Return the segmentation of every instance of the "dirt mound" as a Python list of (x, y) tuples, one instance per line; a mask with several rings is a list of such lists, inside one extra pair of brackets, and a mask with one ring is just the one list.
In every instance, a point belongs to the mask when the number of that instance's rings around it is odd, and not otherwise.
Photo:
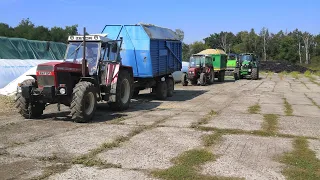
[(290, 62), (280, 61), (261, 61), (260, 64), (260, 70), (265, 71), (271, 71), (277, 73), (285, 71), (289, 72), (296, 71), (302, 73), (303, 73), (308, 70), (312, 72), (314, 71), (310, 69), (299, 65), (288, 63)]

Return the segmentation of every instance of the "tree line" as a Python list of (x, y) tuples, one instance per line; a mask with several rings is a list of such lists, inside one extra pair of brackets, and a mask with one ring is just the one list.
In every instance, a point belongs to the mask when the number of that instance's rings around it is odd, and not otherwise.
[[(285, 60), (294, 63), (301, 63), (310, 64), (311, 62), (320, 64), (320, 34), (314, 35), (308, 32), (303, 32), (298, 29), (290, 32), (280, 30), (278, 33), (270, 33), (267, 28), (262, 28), (260, 32), (256, 33), (254, 29), (247, 31), (243, 31), (236, 33), (222, 31), (218, 33), (214, 33), (200, 41), (196, 41), (190, 44), (183, 43), (183, 60), (187, 62), (191, 55), (208, 48), (218, 48), (223, 50), (227, 53), (235, 53), (252, 52), (257, 54), (262, 61), (271, 60)], [(183, 31), (179, 30), (178, 32), (183, 40)]]
[(9, 37), (23, 38), (31, 40), (50, 41), (58, 42), (62, 42), (66, 43), (69, 35), (77, 35), (78, 33), (78, 25), (76, 25), (66, 26), (65, 28), (57, 27), (56, 26), (49, 29), (49, 28), (42, 26), (35, 26), (35, 24), (31, 22), (29, 18), (20, 21), (20, 22), (16, 27), (12, 27), (5, 23), (0, 23), (0, 36)]
[[(320, 34), (314, 35), (308, 32), (304, 32), (297, 29), (289, 32), (280, 30), (278, 33), (270, 33), (267, 28), (262, 28), (259, 33), (256, 33), (254, 29), (247, 31), (242, 31), (235, 34), (231, 32), (222, 31), (211, 34), (202, 40), (191, 43), (190, 44), (184, 43), (182, 48), (183, 52), (183, 60), (188, 61), (191, 55), (208, 48), (217, 48), (222, 49), (227, 53), (233, 53), (252, 52), (257, 54), (261, 60), (285, 60), (294, 63), (301, 63), (310, 64), (311, 62), (320, 64)], [(77, 29), (78, 25), (65, 26), (65, 28), (57, 27), (48, 28), (43, 26), (36, 26), (28, 18), (23, 20), (15, 27), (10, 27), (8, 24), (0, 23), (0, 36), (23, 38), (33, 40), (49, 41), (62, 42), (66, 43), (69, 35), (74, 35), (79, 34)], [(184, 31), (180, 29), (176, 29), (175, 32), (183, 42), (184, 36)]]

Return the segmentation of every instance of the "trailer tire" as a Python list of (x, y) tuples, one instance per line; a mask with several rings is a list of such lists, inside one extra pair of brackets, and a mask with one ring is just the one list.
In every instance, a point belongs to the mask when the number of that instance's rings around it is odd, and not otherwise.
[(207, 80), (206, 75), (205, 73), (201, 73), (200, 76), (200, 80), (199, 78), (200, 84), (201, 86), (205, 86), (207, 84)]
[(220, 71), (218, 75), (218, 81), (220, 82), (224, 82), (225, 75), (225, 71)]
[[(15, 107), (19, 109), (19, 114), (21, 114), (24, 118), (29, 119), (39, 118), (43, 113), (43, 111), (45, 108), (45, 104), (39, 103), (32, 103), (30, 107), (30, 102), (28, 99), (24, 98), (20, 92), (17, 92), (15, 100)], [(29, 79), (22, 82), (21, 85), (35, 86), (36, 83), (34, 79)]]
[(239, 68), (236, 68), (234, 71), (234, 78), (235, 80), (239, 80), (240, 78), (240, 73), (239, 75), (240, 71), (239, 73)]
[(156, 86), (156, 95), (157, 99), (161, 100), (165, 100), (167, 97), (167, 83), (164, 81), (159, 81)]
[(171, 78), (167, 78), (166, 80), (167, 86), (167, 95), (168, 97), (172, 97), (174, 92), (174, 82), (173, 78), (169, 77)]
[(252, 68), (252, 71), (251, 76), (253, 80), (257, 80), (259, 77), (258, 78), (259, 74), (258, 69), (256, 68)]
[(109, 103), (110, 108), (115, 111), (122, 111), (128, 109), (130, 104), (131, 98), (134, 90), (133, 89), (133, 81), (128, 71), (126, 70), (120, 70), (117, 83), (116, 92), (116, 102), (113, 102)]
[(188, 85), (187, 74), (185, 73), (183, 73), (181, 77), (181, 83), (183, 86), (187, 86)]
[(86, 81), (82, 81), (78, 83), (77, 83), (73, 90), (72, 97), (72, 101), (70, 106), (71, 110), (72, 119), (76, 122), (80, 123), (84, 123), (90, 121), (92, 118), (95, 112), (97, 104), (97, 100), (96, 91), (94, 84), (91, 83)]

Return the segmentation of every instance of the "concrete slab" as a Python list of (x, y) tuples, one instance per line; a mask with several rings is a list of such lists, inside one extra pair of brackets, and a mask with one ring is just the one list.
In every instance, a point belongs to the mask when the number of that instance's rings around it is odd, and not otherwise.
[(300, 136), (305, 136), (316, 137), (320, 138), (320, 130), (319, 132), (320, 126), (320, 118), (316, 117), (305, 117), (285, 116), (280, 116), (278, 122), (279, 132), (284, 134), (288, 134)]
[(261, 114), (272, 114), (285, 115), (284, 111), (285, 111), (283, 104), (260, 104), (261, 110)]
[(98, 180), (107, 180), (105, 179), (112, 180), (136, 180), (140, 179), (147, 180), (157, 180), (139, 171), (112, 168), (106, 169), (99, 169), (92, 167), (83, 167), (79, 165), (74, 165), (74, 166), (63, 173), (54, 175), (49, 177), (48, 179), (51, 180), (64, 180), (66, 179), (83, 180), (93, 179)]
[(146, 131), (133, 137), (127, 142), (120, 147), (105, 152), (98, 155), (98, 159), (99, 158), (109, 163), (117, 164), (121, 164), (123, 168), (154, 169), (164, 169), (168, 168), (174, 164), (170, 160), (177, 156), (181, 153), (188, 150), (192, 149), (201, 145), (201, 136), (209, 133), (205, 132), (201, 132), (186, 128), (160, 127), (150, 130)]
[(257, 179), (261, 180), (278, 179), (286, 179), (281, 173), (281, 171), (284, 165), (278, 162), (274, 161), (275, 157), (280, 155), (285, 152), (288, 152), (292, 150), (292, 145), (291, 139), (277, 138), (264, 137), (260, 137), (244, 135), (227, 135), (223, 137), (223, 142), (212, 149), (213, 153), (220, 156), (215, 162), (210, 162), (202, 166), (203, 169), (201, 173), (214, 176), (235, 177), (242, 177), (248, 180), (253, 180)]
[(203, 126), (208, 127), (213, 127), (227, 129), (236, 129), (249, 130), (247, 131), (254, 130), (260, 130), (263, 122), (263, 116), (259, 114), (231, 114), (227, 115), (223, 115), (217, 116), (211, 119), (208, 124), (203, 125)]
[(316, 153), (316, 157), (320, 160), (320, 140), (309, 140), (309, 148)]
[(284, 94), (284, 96), (287, 100), (289, 104), (294, 105), (312, 105), (312, 102), (306, 97), (305, 97), (304, 93), (286, 93), (288, 94)]
[(259, 103), (262, 104), (283, 104), (283, 95), (281, 94), (277, 94), (265, 93), (261, 95), (260, 98), (260, 99)]
[(194, 123), (198, 121), (206, 115), (208, 113), (201, 112), (197, 113), (193, 112), (184, 112), (179, 115), (180, 116), (175, 116), (168, 119), (167, 119), (164, 123), (158, 124), (163, 126), (178, 127), (189, 127)]
[(319, 119), (320, 115), (320, 111), (318, 107), (313, 105), (292, 105), (293, 113), (293, 115), (299, 116), (314, 117), (318, 117)]
[(16, 155), (23, 155), (29, 157), (46, 157), (54, 155), (64, 158), (68, 158), (87, 153), (92, 149), (98, 148), (101, 144), (111, 142), (120, 136), (126, 136), (135, 126), (112, 125), (108, 124), (96, 124), (94, 125), (88, 125), (88, 126), (54, 136), (20, 146), (8, 149), (8, 153)]
[(244, 104), (233, 104), (233, 103), (221, 110), (220, 115), (224, 115), (237, 114), (247, 114), (248, 112), (248, 108), (252, 105)]

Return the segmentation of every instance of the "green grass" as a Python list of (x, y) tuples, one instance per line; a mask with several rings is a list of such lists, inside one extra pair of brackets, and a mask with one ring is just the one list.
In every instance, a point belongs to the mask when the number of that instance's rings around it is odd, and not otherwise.
[(208, 135), (207, 135), (203, 137), (203, 142), (205, 147), (213, 146), (220, 142), (222, 138), (223, 133), (219, 132), (215, 133), (212, 134)]
[(252, 114), (256, 114), (260, 112), (261, 108), (259, 104), (258, 103), (254, 105), (249, 107), (248, 110), (249, 113)]
[(320, 178), (320, 161), (316, 156), (315, 152), (309, 149), (308, 142), (305, 138), (298, 138), (294, 141), (293, 145), (294, 149), (292, 152), (286, 153), (280, 158), (280, 162), (286, 164), (287, 166), (283, 171), (282, 173), (289, 179), (296, 180), (304, 179), (311, 180), (319, 180)]
[(270, 134), (275, 134), (277, 133), (278, 117), (277, 115), (273, 114), (265, 114), (264, 117), (264, 122), (262, 126), (262, 129), (266, 132)]
[(298, 79), (299, 79), (300, 75), (300, 73), (296, 71), (292, 71), (294, 72), (290, 72), (290, 74), (293, 78)]
[(287, 74), (288, 76), (288, 72), (287, 71), (283, 71), (278, 74), (278, 75), (281, 80), (283, 80), (283, 79)]
[(284, 102), (285, 112), (286, 116), (292, 116), (293, 114), (293, 110), (291, 104), (288, 103), (286, 99), (287, 98), (283, 98)]
[(208, 113), (208, 114), (201, 118), (198, 122), (194, 123), (192, 123), (191, 128), (196, 128), (200, 125), (207, 124), (211, 118), (212, 117), (218, 114), (216, 111), (212, 110)]
[(238, 178), (230, 178), (226, 177), (210, 176), (203, 175), (198, 173), (199, 171), (199, 166), (209, 161), (214, 161), (216, 158), (213, 154), (209, 152), (204, 149), (194, 149), (192, 150), (186, 151), (176, 158), (175, 157), (172, 161), (175, 165), (167, 169), (163, 170), (156, 170), (152, 172), (152, 175), (158, 178), (164, 179), (167, 180), (220, 180), (229, 179), (231, 180), (236, 179), (240, 179)]

